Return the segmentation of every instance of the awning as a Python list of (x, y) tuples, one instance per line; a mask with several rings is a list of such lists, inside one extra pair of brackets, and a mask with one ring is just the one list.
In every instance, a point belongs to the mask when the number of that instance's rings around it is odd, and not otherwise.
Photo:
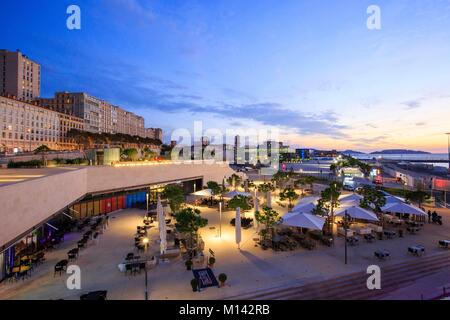
[(352, 218), (357, 219), (371, 221), (379, 221), (379, 220), (375, 213), (372, 212), (358, 206), (354, 205), (352, 206), (345, 206), (338, 209), (335, 213), (336, 216), (340, 216), (343, 217), (346, 212), (348, 216)]
[(400, 213), (405, 214), (417, 215), (422, 216), (426, 215), (426, 213), (420, 209), (412, 205), (401, 202), (397, 203), (392, 203), (383, 207), (382, 210), (384, 212)]
[(296, 212), (291, 212), (282, 217), (282, 224), (288, 226), (304, 228), (314, 230), (322, 230), (326, 219), (311, 214)]
[(253, 195), (251, 193), (238, 191), (234, 190), (234, 191), (229, 192), (223, 195), (225, 196), (222, 197), (231, 199), (234, 198), (235, 196), (239, 196), (250, 197)]
[(212, 190), (210, 189), (205, 189), (192, 193), (191, 194), (191, 195), (201, 197), (212, 197), (213, 195)]

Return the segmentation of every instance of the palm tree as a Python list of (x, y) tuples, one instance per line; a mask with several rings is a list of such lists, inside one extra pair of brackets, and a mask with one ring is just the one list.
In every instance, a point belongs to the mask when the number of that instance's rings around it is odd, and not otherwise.
[(293, 207), (292, 202), (293, 201), (299, 198), (299, 196), (295, 191), (293, 188), (289, 187), (287, 188), (286, 188), (281, 192), (280, 193), (280, 200), (283, 201), (287, 199), (289, 203), (288, 206), (288, 208), (292, 208)]

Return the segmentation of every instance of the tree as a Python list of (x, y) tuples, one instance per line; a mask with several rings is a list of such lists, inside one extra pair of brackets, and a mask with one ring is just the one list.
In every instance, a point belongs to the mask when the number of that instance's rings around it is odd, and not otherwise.
[[(207, 184), (207, 188), (211, 189), (212, 194), (214, 195), (218, 195), (222, 193), (223, 192), (222, 188), (223, 187), (216, 182), (214, 181), (208, 181)], [(213, 198), (211, 195), (210, 204), (211, 202), (211, 207), (213, 204)]]
[(241, 195), (238, 195), (234, 197), (228, 202), (228, 208), (236, 210), (238, 207), (242, 209), (240, 210), (246, 211), (251, 209), (251, 205), (248, 202), (248, 198)]
[(332, 182), (328, 188), (322, 191), (321, 196), (321, 204), (323, 209), (327, 209), (331, 212), (327, 220), (327, 225), (328, 231), (331, 235), (334, 222), (334, 210), (339, 204), (339, 197), (341, 194), (342, 185), (337, 182)]
[(176, 222), (175, 226), (178, 231), (189, 235), (189, 239), (192, 244), (193, 240), (198, 241), (198, 230), (203, 227), (207, 226), (208, 222), (206, 218), (201, 217), (201, 213), (199, 209), (188, 208), (184, 208), (175, 214)]
[(52, 151), (47, 145), (42, 145), (40, 146), (34, 150), (35, 155), (36, 154), (43, 153), (47, 152)]
[(211, 189), (213, 195), (217, 195), (221, 194), (222, 190), (222, 188), (217, 182), (213, 181), (208, 181), (207, 184), (207, 188), (210, 189)]
[(275, 190), (275, 186), (274, 188), (273, 184), (269, 183), (265, 183), (258, 185), (258, 191), (261, 193), (266, 193), (270, 191), (274, 191)]
[(264, 183), (259, 185), (258, 186), (258, 192), (262, 193), (266, 195), (266, 200), (268, 200), (269, 194), (269, 192), (274, 191), (275, 189), (274, 185), (271, 183)]
[(293, 188), (289, 187), (287, 188), (286, 188), (281, 192), (280, 193), (280, 200), (283, 201), (288, 200), (289, 202), (289, 203), (288, 207), (291, 208), (293, 207), (292, 202), (297, 199), (299, 198), (299, 196), (295, 191)]
[(363, 186), (361, 192), (360, 192), (363, 197), (364, 197), (360, 202), (360, 207), (367, 209), (372, 208), (377, 212), (381, 212), (381, 208), (386, 205), (386, 200), (385, 196), (381, 191), (376, 189), (369, 186)]
[(137, 161), (139, 157), (137, 149), (133, 148), (130, 148), (122, 150), (121, 154), (124, 159), (131, 161)]
[(257, 221), (265, 226), (265, 231), (267, 231), (263, 234), (267, 234), (268, 229), (269, 231), (270, 229), (273, 234), (273, 227), (282, 219), (279, 216), (278, 212), (269, 207), (265, 206), (260, 211), (256, 211), (255, 214), (255, 218)]
[(235, 189), (241, 183), (242, 179), (240, 176), (234, 173), (229, 177), (227, 179), (227, 183), (230, 185)]
[(146, 146), (143, 150), (144, 154), (144, 158), (148, 160), (153, 160), (157, 155), (157, 153), (149, 148), (147, 147)]
[(281, 171), (279, 171), (273, 175), (271, 180), (276, 183), (277, 187), (281, 190), (289, 180), (290, 178), (288, 173)]
[(313, 189), (313, 185), (317, 180), (318, 179), (312, 176), (303, 176), (296, 180), (296, 184), (299, 185), (309, 185), (311, 189)]
[(405, 199), (411, 202), (416, 202), (420, 208), (422, 204), (422, 203), (429, 199), (430, 199), (430, 195), (424, 191), (420, 190), (415, 190), (417, 191), (411, 191), (407, 193), (406, 192)]
[(185, 199), (183, 189), (177, 185), (173, 184), (171, 185), (166, 185), (163, 192), (162, 191), (162, 196), (167, 199), (168, 199), (170, 207), (172, 211), (177, 213)]

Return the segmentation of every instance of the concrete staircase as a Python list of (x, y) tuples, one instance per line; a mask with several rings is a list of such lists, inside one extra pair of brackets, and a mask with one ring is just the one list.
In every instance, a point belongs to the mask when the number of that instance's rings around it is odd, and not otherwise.
[[(435, 273), (444, 268), (450, 267), (450, 252), (444, 252), (431, 255), (427, 255), (405, 262), (393, 265), (385, 266), (380, 266), (381, 270), (381, 290), (368, 290), (366, 284), (369, 275), (364, 271), (354, 273), (308, 284), (294, 285), (256, 291), (249, 293), (227, 298), (237, 300), (346, 300), (378, 299), (402, 287), (404, 287), (421, 278)], [(378, 264), (375, 260), (373, 264)]]

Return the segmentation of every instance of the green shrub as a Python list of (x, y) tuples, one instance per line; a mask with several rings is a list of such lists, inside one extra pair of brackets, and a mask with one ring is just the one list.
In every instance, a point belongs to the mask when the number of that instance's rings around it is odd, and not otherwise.
[(16, 162), (10, 161), (8, 164), (8, 168), (40, 168), (43, 166), (43, 162), (40, 160), (29, 160), (31, 161)]
[(227, 279), (227, 275), (224, 273), (220, 273), (222, 274), (219, 274), (218, 278), (221, 283), (224, 283)]

